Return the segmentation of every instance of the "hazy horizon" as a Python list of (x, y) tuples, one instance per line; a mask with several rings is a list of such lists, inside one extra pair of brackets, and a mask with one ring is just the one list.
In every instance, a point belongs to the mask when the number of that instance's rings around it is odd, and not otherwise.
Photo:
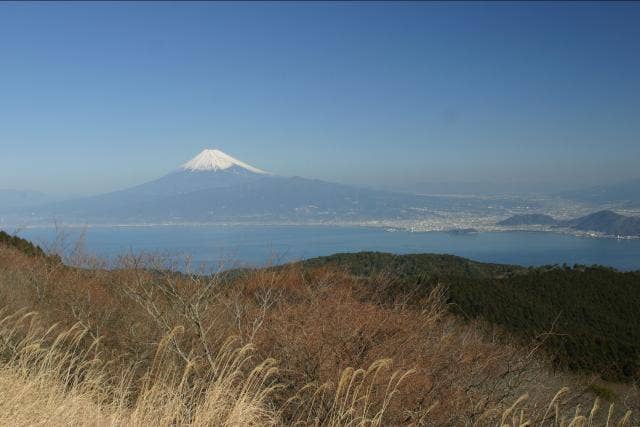
[(247, 163), (277, 174), (397, 190), (421, 183), (454, 183), (562, 190), (639, 178), (640, 76), (640, 4), (628, 3), (349, 3), (0, 3), (0, 122), (0, 187), (69, 195), (95, 194), (129, 187), (167, 174), (205, 148), (218, 148)]
[[(436, 180), (430, 181), (410, 181), (402, 183), (392, 182), (381, 183), (361, 182), (346, 182), (322, 177), (324, 181), (353, 185), (357, 187), (380, 189), (389, 191), (434, 193), (451, 194), (470, 194), (529, 193), (543, 193), (552, 194), (570, 190), (583, 190), (597, 185), (585, 183), (579, 184), (556, 183), (545, 181), (492, 181), (488, 180), (466, 181), (459, 180), (441, 181)], [(56, 188), (49, 191), (31, 187), (22, 187), (0, 186), (0, 191), (32, 192), (54, 197), (59, 200), (70, 198), (97, 195), (121, 190), (141, 184), (149, 182), (182, 169), (184, 163), (191, 159), (187, 159), (173, 168), (165, 170), (158, 170), (157, 174), (144, 177), (139, 181), (113, 187), (111, 183), (119, 181), (117, 176), (106, 176), (103, 182), (105, 188), (97, 187), (83, 191)], [(623, 180), (598, 181), (597, 184), (604, 185), (629, 182), (630, 178)], [(316, 178), (305, 174), (298, 175), (280, 174), (275, 174), (285, 176), (299, 176), (307, 178)]]

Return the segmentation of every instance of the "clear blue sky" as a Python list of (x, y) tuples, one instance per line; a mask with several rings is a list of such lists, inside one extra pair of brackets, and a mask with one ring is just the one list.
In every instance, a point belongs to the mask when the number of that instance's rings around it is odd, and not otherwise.
[(172, 3), (4, 3), (0, 5), (0, 188), (29, 188), (49, 192), (90, 193), (125, 187), (166, 173), (207, 147), (216, 147), (244, 161), (279, 174), (307, 176), (340, 182), (377, 185), (432, 181), (556, 182), (567, 186), (640, 177), (640, 3), (452, 3)]

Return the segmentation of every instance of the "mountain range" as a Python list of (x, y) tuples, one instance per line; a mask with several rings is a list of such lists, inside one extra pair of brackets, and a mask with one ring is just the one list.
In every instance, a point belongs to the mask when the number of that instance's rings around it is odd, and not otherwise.
[(540, 214), (529, 214), (515, 215), (497, 223), (497, 225), (513, 227), (521, 226), (542, 225), (563, 228), (567, 228), (579, 231), (600, 233), (611, 236), (640, 236), (640, 217), (620, 215), (610, 210), (602, 210), (591, 214), (568, 220), (557, 220), (548, 215)]

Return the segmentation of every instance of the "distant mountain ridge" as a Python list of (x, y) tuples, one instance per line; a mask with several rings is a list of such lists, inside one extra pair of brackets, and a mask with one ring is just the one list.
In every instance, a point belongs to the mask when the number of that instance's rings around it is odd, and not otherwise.
[(276, 175), (250, 165), (216, 149), (206, 149), (176, 170), (154, 180), (122, 190), (104, 194), (44, 205), (29, 211), (30, 218), (36, 218), (43, 222), (55, 219), (96, 224), (121, 223), (133, 224), (144, 223), (211, 223), (215, 222), (272, 221), (278, 222), (351, 220), (356, 221), (387, 218), (405, 219), (430, 217), (428, 209), (430, 197), (369, 189), (298, 177), (286, 177)]
[(515, 215), (495, 224), (502, 226), (548, 225), (555, 227), (564, 227), (576, 230), (588, 232), (596, 232), (611, 236), (629, 236), (640, 237), (640, 217), (626, 216), (618, 214), (610, 210), (603, 210), (577, 218), (568, 220), (557, 220), (548, 215), (540, 214), (533, 214)]
[(557, 220), (552, 217), (548, 215), (542, 214), (519, 214), (498, 222), (497, 225), (506, 226), (533, 225), (553, 225), (557, 224)]
[(575, 219), (561, 222), (561, 225), (584, 231), (596, 231), (604, 233), (608, 235), (631, 236), (640, 236), (640, 217), (632, 217), (620, 215), (612, 211), (604, 210)]

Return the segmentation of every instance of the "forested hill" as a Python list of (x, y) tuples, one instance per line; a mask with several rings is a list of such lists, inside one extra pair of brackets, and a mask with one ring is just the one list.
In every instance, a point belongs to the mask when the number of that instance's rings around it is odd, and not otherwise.
[(544, 336), (545, 344), (557, 366), (600, 373), (606, 378), (621, 380), (638, 379), (640, 371), (640, 272), (624, 273), (601, 267), (579, 267), (571, 268), (535, 269), (528, 273), (501, 279), (464, 279), (452, 280), (449, 284), (449, 295), (453, 310), (467, 316), (478, 317), (503, 326), (521, 336), (529, 338)]
[(0, 244), (16, 248), (21, 252), (27, 255), (33, 256), (44, 257), (46, 256), (45, 252), (38, 246), (27, 240), (7, 233), (1, 230), (0, 231)]
[(365, 281), (377, 273), (387, 272), (393, 283), (385, 292), (392, 294), (409, 292), (417, 298), (427, 293), (439, 282), (446, 286), (451, 310), (467, 318), (480, 318), (503, 327), (515, 335), (527, 340), (544, 339), (544, 346), (556, 366), (577, 371), (595, 372), (607, 379), (627, 380), (640, 379), (640, 272), (619, 272), (609, 268), (594, 266), (524, 268), (515, 266), (479, 263), (453, 256), (425, 254), (415, 255), (398, 255), (365, 252), (352, 254), (340, 254), (307, 260), (302, 265), (309, 267), (336, 265), (362, 277)]
[(302, 262), (303, 266), (310, 268), (325, 266), (336, 266), (346, 269), (357, 276), (369, 276), (377, 273), (384, 272), (404, 282), (432, 278), (455, 276), (482, 278), (502, 277), (528, 271), (525, 267), (514, 265), (483, 263), (452, 255), (442, 254), (416, 254), (400, 255), (378, 252), (361, 252), (357, 253), (339, 253), (329, 256), (313, 258)]

